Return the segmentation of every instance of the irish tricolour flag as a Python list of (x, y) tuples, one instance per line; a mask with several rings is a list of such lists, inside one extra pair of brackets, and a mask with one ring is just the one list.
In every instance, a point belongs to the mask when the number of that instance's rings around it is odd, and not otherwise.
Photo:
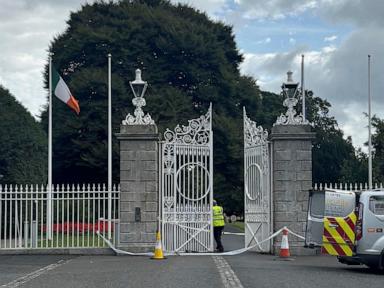
[(70, 91), (68, 87), (57, 71), (53, 68), (52, 69), (52, 93), (58, 97), (59, 99), (65, 103), (79, 115), (80, 109), (78, 102), (73, 96)]

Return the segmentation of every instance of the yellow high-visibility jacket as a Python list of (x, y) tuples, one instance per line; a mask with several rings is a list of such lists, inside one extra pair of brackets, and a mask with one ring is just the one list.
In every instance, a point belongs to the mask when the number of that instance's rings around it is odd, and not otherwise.
[(218, 205), (214, 206), (213, 207), (213, 226), (216, 227), (225, 226), (223, 211), (223, 208), (220, 206), (216, 206)]

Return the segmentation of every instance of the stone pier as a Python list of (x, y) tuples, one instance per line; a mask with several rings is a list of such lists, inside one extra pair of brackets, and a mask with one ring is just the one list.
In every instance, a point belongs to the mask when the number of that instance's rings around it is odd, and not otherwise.
[[(305, 234), (309, 191), (312, 187), (312, 141), (315, 137), (315, 133), (311, 132), (311, 125), (275, 125), (270, 136), (272, 142), (273, 172), (273, 205), (274, 209), (273, 222), (274, 231), (286, 226), (293, 231), (301, 235)], [(289, 235), (290, 250), (292, 255), (303, 255), (314, 254), (316, 250), (312, 250), (304, 248), (304, 241)], [(276, 254), (280, 250), (281, 236), (274, 243), (274, 250)]]
[(153, 251), (156, 238), (155, 234), (157, 229), (158, 205), (158, 146), (159, 136), (156, 124), (150, 125), (121, 125), (120, 132), (116, 136), (120, 142), (120, 179), (121, 187), (119, 216), (120, 218), (120, 232), (118, 248), (120, 249), (132, 252), (142, 252)]

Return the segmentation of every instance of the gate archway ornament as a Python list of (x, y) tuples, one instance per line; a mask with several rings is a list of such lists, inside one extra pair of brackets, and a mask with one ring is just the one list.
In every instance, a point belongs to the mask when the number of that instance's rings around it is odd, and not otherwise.
[[(269, 236), (272, 230), (271, 219), (271, 200), (270, 177), (270, 158), (268, 136), (268, 131), (259, 126), (246, 115), (246, 111), (244, 106), (243, 111), (244, 139), (244, 203), (245, 225), (245, 248), (258, 243)], [(271, 246), (268, 241), (257, 246), (255, 251), (270, 252)]]
[(200, 116), (200, 118), (189, 120), (189, 125), (187, 126), (181, 125), (183, 126), (177, 125), (173, 132), (169, 128), (164, 132), (164, 136), (166, 143), (173, 143), (189, 145), (207, 145), (212, 141), (211, 136), (211, 106), (208, 111), (205, 115)]
[(211, 105), (207, 113), (195, 119), (189, 120), (187, 126), (177, 125), (174, 130), (167, 129), (164, 133), (164, 140), (161, 144), (161, 205), (163, 244), (164, 250), (172, 252), (180, 252), (193, 251), (202, 252), (213, 251), (212, 206), (212, 178), (213, 165), (212, 156), (213, 139), (212, 124), (212, 109)]

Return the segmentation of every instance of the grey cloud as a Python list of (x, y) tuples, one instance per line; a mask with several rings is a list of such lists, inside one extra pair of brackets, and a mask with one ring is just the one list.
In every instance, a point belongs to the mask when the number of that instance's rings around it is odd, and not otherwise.
[(300, 79), (298, 67), (299, 68), (297, 60), (300, 55), (306, 50), (305, 47), (298, 47), (291, 51), (283, 53), (276, 53), (256, 55), (249, 54), (245, 54), (245, 60), (241, 66), (241, 73), (252, 76), (259, 80), (260, 84), (262, 84), (262, 89), (279, 93), (282, 82), (286, 79), (286, 73), (289, 69), (294, 73), (293, 77), (296, 82)]
[(267, 1), (263, 0), (234, 0), (239, 6), (246, 14), (247, 17), (259, 19), (282, 18), (288, 15), (293, 15), (301, 13), (309, 9), (312, 9), (316, 7), (318, 1), (312, 0), (288, 0), (290, 1), (282, 0), (271, 0)]
[(384, 1), (380, 0), (343, 0), (335, 1), (321, 0), (318, 11), (320, 15), (329, 20), (333, 22), (345, 22), (354, 24), (358, 26), (370, 26), (372, 25), (377, 26), (384, 24), (383, 10), (384, 12)]
[[(332, 53), (328, 60), (325, 68), (327, 72), (327, 76), (324, 80), (330, 84), (322, 87), (321, 83), (317, 83), (319, 90), (320, 88), (328, 95), (332, 95), (332, 98), (341, 103), (346, 103), (352, 100), (359, 102), (366, 98), (362, 95), (367, 95), (367, 55), (372, 53), (372, 77), (373, 75), (372, 87), (373, 91), (383, 91), (384, 87), (384, 82), (380, 80), (384, 78), (384, 68), (381, 64), (384, 57), (384, 30), (377, 28), (375, 29), (367, 29), (355, 31), (341, 46)], [(314, 69), (314, 77), (320, 72)]]
[(78, 9), (85, 0), (71, 0), (67, 1), (51, 0), (0, 0), (0, 33), (2, 37), (0, 44), (0, 84), (8, 88), (13, 95), (34, 115), (38, 115), (42, 106), (46, 101), (46, 92), (43, 88), (43, 82), (42, 73), (47, 57), (47, 50), (49, 43), (56, 34), (64, 31), (66, 26), (65, 22), (69, 17), (69, 11)]
[(304, 51), (304, 48), (294, 50), (284, 53), (254, 55), (246, 54), (245, 61), (241, 67), (242, 73), (252, 75), (259, 79), (262, 89), (278, 92), (280, 91), (280, 85), (285, 78), (285, 72), (289, 69), (294, 70), (294, 80), (300, 80), (300, 53), (306, 54), (305, 64), (306, 87), (314, 91), (316, 95), (328, 100), (332, 105), (331, 113), (335, 116), (341, 127), (345, 129), (346, 135), (352, 135), (356, 145), (362, 146), (365, 141), (366, 125), (366, 119), (363, 113), (367, 111), (367, 55), (372, 54), (371, 71), (371, 87), (373, 102), (373, 113), (380, 117), (384, 117), (381, 91), (384, 91), (384, 67), (381, 62), (384, 57), (384, 30), (380, 28), (361, 29), (354, 32), (337, 48), (326, 48), (320, 51)]
[(354, 24), (358, 26), (383, 25), (384, 21), (383, 13), (384, 9), (384, 1), (380, 0), (338, 0), (334, 1), (326, 0), (271, 0), (267, 1), (263, 0), (235, 0), (239, 7), (248, 17), (258, 19), (282, 18), (291, 15), (297, 15), (310, 12), (317, 14), (330, 21), (335, 23), (338, 22)]

